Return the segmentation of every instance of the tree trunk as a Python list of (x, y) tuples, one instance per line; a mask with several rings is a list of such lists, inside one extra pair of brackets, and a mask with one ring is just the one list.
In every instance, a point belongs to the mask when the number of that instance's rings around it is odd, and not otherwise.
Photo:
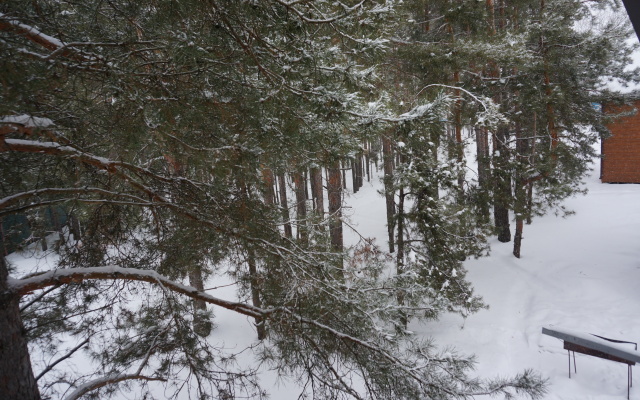
[(370, 154), (371, 150), (371, 143), (367, 141), (366, 143), (365, 141), (365, 170), (367, 178), (367, 182), (370, 182), (370, 168), (371, 158)]
[(357, 193), (359, 189), (357, 174), (357, 157), (353, 157), (355, 158), (351, 160), (352, 184), (352, 187), (353, 193)]
[(496, 153), (494, 157), (495, 164), (493, 169), (494, 185), (494, 221), (498, 236), (499, 241), (505, 243), (511, 241), (511, 236), (509, 220), (509, 206), (511, 198), (511, 180), (510, 171), (507, 170), (509, 158), (507, 142), (509, 134), (508, 126), (502, 124), (497, 130), (495, 137), (495, 143)]
[(521, 246), (523, 227), (523, 219), (516, 216), (516, 228), (514, 236), (514, 243), (513, 254), (516, 258), (520, 258), (521, 256)]
[(524, 171), (528, 170), (529, 166), (529, 140), (523, 137), (523, 133), (518, 123), (516, 126), (516, 170), (515, 181), (514, 208), (516, 223), (513, 253), (515, 257), (520, 258), (521, 254), (521, 245), (524, 221), (526, 217), (528, 205), (527, 192), (527, 185), (525, 181)]
[[(397, 247), (396, 264), (397, 270), (396, 272), (398, 276), (402, 275), (405, 271), (404, 264), (404, 256), (405, 252), (404, 245), (404, 201), (405, 199), (404, 188), (401, 187), (399, 191), (398, 211), (397, 222), (398, 220), (397, 243)], [(399, 315), (399, 328), (406, 331), (408, 321), (406, 311), (400, 310)], [(404, 306), (405, 300), (405, 291), (401, 288), (397, 293), (397, 300), (400, 307)]]
[(70, 212), (68, 222), (70, 231), (73, 236), (73, 241), (77, 242), (81, 240), (81, 230), (79, 221), (76, 217), (74, 213)]
[(392, 254), (395, 250), (394, 241), (395, 219), (394, 217), (395, 213), (394, 194), (393, 185), (393, 155), (391, 143), (391, 139), (387, 135), (383, 135), (382, 139), (383, 145), (383, 155), (384, 177), (387, 222), (388, 236), (389, 250)]
[(275, 204), (274, 178), (272, 170), (263, 166), (262, 171), (264, 186), (264, 198), (265, 204), (271, 206)]
[[(247, 249), (247, 261), (249, 269), (250, 283), (251, 288), (252, 302), (255, 307), (261, 308), (262, 306), (260, 294), (260, 278), (257, 269), (256, 257), (251, 249)], [(264, 320), (257, 316), (255, 319), (258, 340), (263, 340), (266, 336), (266, 328), (264, 324)]]
[(364, 187), (363, 186), (364, 178), (363, 153), (364, 152), (360, 151), (356, 154), (356, 174), (357, 184), (358, 188)]
[[(207, 308), (206, 303), (202, 300), (193, 300), (194, 315), (193, 324), (194, 332), (200, 336), (205, 337), (209, 336), (213, 328), (213, 324), (206, 314)], [(199, 291), (204, 291), (204, 286), (202, 272), (201, 266), (197, 265), (192, 267), (188, 274), (189, 282), (190, 286), (194, 287)]]
[(295, 190), (296, 201), (297, 237), (301, 242), (304, 245), (308, 244), (308, 233), (306, 223), (307, 223), (306, 200), (306, 185), (302, 173), (298, 172), (293, 172), (293, 178)]
[(291, 225), (289, 221), (290, 217), (289, 214), (287, 197), (286, 192), (286, 185), (284, 173), (279, 173), (277, 176), (279, 186), (279, 190), (280, 204), (284, 221), (284, 229), (285, 237), (292, 238), (292, 229)]
[[(456, 161), (458, 164), (459, 171), (457, 179), (458, 187), (458, 195), (461, 202), (463, 201), (464, 193), (465, 171), (462, 167), (464, 158), (464, 147), (462, 139), (462, 103), (461, 94), (459, 89), (455, 89), (454, 94), (455, 99), (454, 110), (455, 148)], [(454, 83), (459, 85), (460, 77), (459, 71), (454, 71)]]
[(479, 192), (477, 200), (477, 204), (479, 217), (479, 221), (483, 223), (488, 223), (490, 218), (489, 195), (490, 191), (489, 187), (489, 183), (491, 179), (491, 174), (489, 148), (488, 132), (486, 128), (482, 127), (478, 127), (475, 129), (476, 137), (477, 160), (478, 166), (478, 180)]
[(19, 304), (20, 297), (8, 291), (7, 281), (8, 277), (8, 271), (4, 257), (0, 255), (0, 397), (4, 400), (37, 400), (41, 398), (31, 366), (25, 331), (21, 318)]
[[(261, 288), (261, 276), (258, 274), (256, 257), (253, 249), (249, 246), (245, 244), (247, 261), (249, 272), (249, 282), (253, 305), (259, 308), (262, 306), (260, 294)], [(249, 202), (250, 192), (243, 178), (241, 178), (239, 184), (242, 189), (242, 200), (243, 204), (241, 208), (242, 212), (242, 219), (246, 225), (250, 222), (251, 216), (248, 211), (250, 207), (247, 203)], [(256, 317), (255, 322), (257, 330), (258, 339), (261, 340), (265, 338), (265, 328), (263, 318)], [(272, 173), (270, 178), (273, 178)]]
[(315, 212), (321, 219), (324, 215), (323, 187), (322, 182), (322, 173), (320, 168), (315, 167), (310, 169), (311, 186), (314, 200)]
[(337, 252), (343, 252), (343, 236), (341, 216), (342, 190), (341, 174), (339, 161), (332, 162), (328, 170), (328, 194), (330, 221), (329, 220), (331, 245), (333, 250)]
[(7, 240), (5, 236), (5, 234), (3, 226), (3, 220), (4, 219), (0, 218), (0, 244), (2, 247), (2, 253), (0, 253), (0, 257), (7, 256), (9, 252), (7, 247), (5, 244), (5, 240)]

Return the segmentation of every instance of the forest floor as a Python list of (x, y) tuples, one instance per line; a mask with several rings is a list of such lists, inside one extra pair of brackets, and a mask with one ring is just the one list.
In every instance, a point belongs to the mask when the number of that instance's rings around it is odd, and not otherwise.
[[(476, 294), (481, 295), (490, 307), (464, 319), (457, 315), (445, 315), (437, 321), (424, 324), (413, 324), (408, 328), (417, 334), (433, 338), (440, 347), (452, 346), (460, 353), (477, 355), (477, 376), (491, 377), (512, 375), (526, 369), (533, 369), (548, 379), (548, 393), (545, 400), (602, 400), (627, 398), (627, 365), (588, 356), (576, 354), (577, 374), (568, 375), (568, 359), (562, 341), (542, 334), (542, 327), (559, 327), (629, 341), (640, 342), (640, 184), (604, 184), (599, 181), (599, 160), (593, 163), (594, 170), (586, 180), (587, 194), (568, 199), (564, 204), (576, 214), (565, 218), (549, 215), (532, 219), (533, 223), (524, 227), (522, 256), (519, 260), (512, 255), (513, 242), (501, 243), (492, 238), (490, 256), (465, 262), (467, 278), (473, 285)], [(378, 183), (374, 182), (347, 200), (355, 212), (352, 219), (362, 235), (378, 238), (377, 243), (385, 248), (386, 229), (383, 222), (370, 220), (367, 216), (375, 215), (384, 216), (384, 199), (376, 193)], [(640, 399), (640, 381), (631, 390), (631, 399)]]

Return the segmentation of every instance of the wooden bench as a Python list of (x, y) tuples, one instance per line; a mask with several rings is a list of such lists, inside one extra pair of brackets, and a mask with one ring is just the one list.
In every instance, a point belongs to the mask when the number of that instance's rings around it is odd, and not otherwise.
[[(555, 328), (542, 328), (542, 333), (563, 340), (564, 342), (564, 349), (568, 350), (569, 362), (569, 376), (571, 379), (571, 352), (573, 352), (574, 373), (577, 373), (575, 358), (575, 352), (622, 363), (627, 364), (628, 368), (628, 400), (630, 395), (630, 387), (632, 387), (632, 367), (636, 362), (640, 362), (640, 352), (637, 351), (637, 343), (619, 340), (611, 339), (596, 335), (583, 333), (554, 327)], [(635, 344), (635, 350), (628, 349), (621, 346), (621, 344)]]

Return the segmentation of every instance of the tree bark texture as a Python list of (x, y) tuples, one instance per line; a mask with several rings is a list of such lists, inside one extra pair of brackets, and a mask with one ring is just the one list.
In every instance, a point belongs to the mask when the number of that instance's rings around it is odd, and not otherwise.
[(320, 168), (314, 167), (316, 168), (311, 168), (310, 173), (312, 194), (314, 201), (314, 207), (315, 211), (318, 216), (323, 217), (324, 215), (324, 205), (323, 192), (322, 177), (322, 173)]
[(494, 222), (498, 235), (498, 240), (504, 243), (509, 242), (511, 238), (509, 219), (509, 206), (511, 198), (511, 177), (509, 171), (506, 170), (509, 161), (509, 157), (507, 143), (509, 135), (509, 131), (508, 126), (499, 126), (494, 138), (496, 153), (494, 157), (495, 164), (493, 169), (494, 185)]
[[(399, 191), (398, 212), (397, 222), (398, 220), (397, 240), (396, 271), (397, 275), (402, 275), (405, 271), (405, 261), (404, 257), (405, 253), (404, 242), (404, 201), (405, 199), (404, 188), (401, 187)], [(406, 313), (402, 309), (399, 313), (399, 327), (406, 331), (408, 321)], [(400, 307), (404, 306), (405, 300), (405, 291), (401, 289), (397, 293), (397, 300)]]
[[(461, 93), (459, 89), (454, 89), (454, 97), (456, 98), (454, 106), (454, 118), (455, 140), (455, 149), (456, 161), (460, 170), (457, 177), (459, 199), (462, 199), (464, 195), (464, 190), (465, 172), (462, 166), (464, 158), (464, 145), (462, 139), (462, 104)], [(454, 83), (458, 84), (460, 80), (460, 75), (459, 71), (454, 71)]]
[[(194, 332), (200, 336), (205, 337), (209, 336), (213, 327), (213, 325), (209, 318), (205, 314), (207, 310), (206, 302), (199, 300), (193, 300), (194, 315), (193, 324)], [(200, 266), (197, 265), (192, 267), (188, 274), (189, 284), (200, 291), (204, 291), (202, 270)]]
[(328, 169), (328, 194), (330, 221), (329, 220), (331, 245), (333, 250), (337, 252), (343, 252), (343, 236), (341, 216), (342, 190), (341, 174), (339, 161), (334, 161)]
[(516, 150), (515, 154), (517, 159), (515, 181), (514, 208), (516, 223), (514, 238), (514, 244), (513, 253), (515, 257), (520, 258), (521, 254), (521, 247), (523, 228), (524, 222), (527, 214), (528, 204), (527, 190), (528, 186), (522, 172), (528, 169), (530, 159), (529, 139), (524, 137), (521, 127), (517, 123), (516, 128)]
[(9, 292), (7, 283), (8, 271), (4, 257), (0, 255), (0, 397), (4, 400), (37, 400), (41, 398), (31, 366), (25, 331), (21, 318), (19, 305), (20, 295)]
[(364, 144), (365, 149), (364, 153), (365, 161), (365, 171), (367, 179), (367, 182), (370, 182), (370, 173), (371, 155), (370, 157), (371, 151), (371, 143), (367, 141)]
[(382, 139), (383, 145), (383, 156), (384, 178), (386, 210), (389, 250), (392, 254), (395, 250), (394, 236), (395, 224), (395, 206), (394, 201), (393, 178), (394, 165), (393, 162), (393, 154), (391, 140), (388, 136), (383, 135)]
[(352, 160), (351, 161), (352, 182), (352, 187), (353, 193), (357, 193), (359, 189), (357, 174), (357, 157)]
[(297, 237), (303, 244), (308, 244), (308, 232), (306, 224), (307, 222), (306, 197), (306, 185), (302, 173), (298, 172), (293, 173), (293, 178), (295, 190), (296, 203)]
[(482, 223), (488, 223), (490, 216), (489, 195), (490, 191), (489, 184), (491, 177), (488, 130), (484, 127), (478, 127), (475, 129), (476, 139), (476, 143), (478, 170), (478, 180), (479, 192), (477, 200), (477, 204), (479, 216)]
[(262, 173), (264, 185), (264, 198), (265, 204), (271, 206), (275, 204), (274, 178), (272, 170), (267, 168), (263, 168)]
[[(260, 286), (261, 288), (260, 279), (257, 269), (257, 264), (255, 255), (251, 249), (247, 249), (247, 261), (249, 269), (249, 273), (251, 289), (252, 301), (253, 307), (262, 308), (260, 293)], [(258, 340), (263, 340), (266, 336), (266, 328), (264, 323), (264, 319), (260, 317), (256, 317), (255, 322)]]
[(364, 173), (363, 158), (363, 152), (361, 151), (356, 154), (355, 164), (356, 170), (356, 179), (357, 187), (360, 188), (363, 186), (364, 179), (363, 177)]
[(291, 225), (289, 221), (290, 217), (289, 214), (287, 197), (286, 190), (286, 183), (284, 173), (277, 174), (279, 189), (280, 204), (284, 221), (284, 229), (285, 237), (289, 238), (293, 237), (292, 233), (292, 229)]

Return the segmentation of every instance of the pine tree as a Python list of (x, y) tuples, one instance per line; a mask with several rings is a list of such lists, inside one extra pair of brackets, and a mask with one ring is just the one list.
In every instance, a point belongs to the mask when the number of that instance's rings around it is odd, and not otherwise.
[[(194, 304), (200, 316), (205, 303), (250, 317), (263, 341), (260, 361), (287, 376), (308, 382), (315, 398), (468, 398), (478, 393), (524, 393), (536, 398), (544, 391), (543, 381), (530, 372), (494, 384), (468, 377), (472, 359), (444, 357), (429, 344), (396, 333), (398, 313), (405, 312), (405, 305), (394, 303), (407, 278), (406, 304), (431, 316), (430, 310), (477, 306), (454, 262), (469, 254), (465, 241), (446, 252), (449, 218), (459, 215), (450, 197), (434, 198), (434, 214), (428, 205), (402, 215), (413, 222), (427, 246), (413, 246), (425, 260), (404, 276), (387, 279), (377, 250), (368, 247), (366, 263), (346, 258), (343, 248), (341, 214), (343, 182), (339, 164), (361, 150), (361, 127), (379, 122), (394, 124), (408, 145), (396, 182), (404, 189), (424, 189), (421, 168), (434, 168), (435, 187), (443, 187), (459, 171), (457, 163), (431, 166), (433, 159), (412, 130), (428, 126), (424, 132), (436, 132), (442, 115), (432, 98), (403, 113), (369, 113), (369, 100), (381, 98), (373, 61), (384, 54), (387, 34), (383, 28), (393, 10), (392, 3), (378, 1), (365, 3), (213, 1), (156, 1), (156, 3), (8, 1), (0, 5), (1, 66), (4, 89), (0, 96), (2, 177), (9, 168), (15, 177), (0, 188), (0, 217), (56, 204), (70, 208), (84, 229), (82, 242), (66, 239), (57, 268), (10, 280), (4, 261), (0, 266), (3, 317), (11, 329), (1, 330), (1, 339), (16, 331), (15, 347), (0, 346), (2, 382), (18, 382), (20, 387), (2, 388), (4, 398), (38, 398), (35, 380), (46, 397), (68, 392), (70, 397), (109, 397), (123, 381), (145, 397), (148, 383), (165, 383), (170, 397), (187, 388), (201, 398), (264, 397), (253, 368), (234, 365), (235, 353), (206, 340), (208, 318), (193, 322)], [(309, 240), (296, 240), (286, 232), (286, 222), (265, 186), (264, 167), (281, 175), (323, 165), (330, 170), (328, 230), (309, 231)], [(70, 357), (82, 350), (91, 355), (95, 369), (80, 377), (51, 365), (37, 364), (38, 377), (29, 370), (22, 334), (26, 330), (33, 345), (49, 355), (60, 353)], [(240, 301), (229, 301), (204, 293), (200, 280), (211, 274), (227, 274), (238, 281)], [(76, 340), (71, 348), (61, 347), (60, 334)], [(351, 386), (351, 379), (365, 380), (361, 392)], [(434, 288), (465, 296), (438, 296)], [(434, 217), (432, 238), (424, 221)], [(407, 161), (414, 155), (419, 165), (414, 170)], [(438, 277), (422, 285), (430, 270)], [(346, 273), (361, 269), (362, 279)], [(285, 179), (278, 185), (287, 198)], [(6, 362), (21, 366), (10, 371)]]

